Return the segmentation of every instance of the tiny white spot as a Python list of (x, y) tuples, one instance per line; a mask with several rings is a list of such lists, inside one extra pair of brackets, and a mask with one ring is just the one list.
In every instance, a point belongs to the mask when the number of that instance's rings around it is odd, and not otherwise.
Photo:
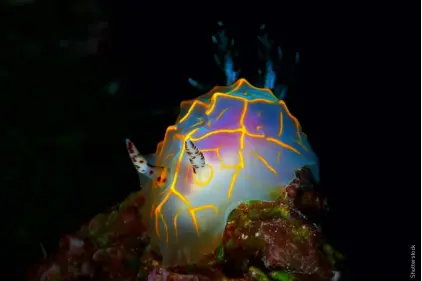
[(244, 240), (248, 238), (248, 235), (243, 234), (242, 233), (241, 238)]
[(334, 275), (331, 280), (332, 281), (338, 281), (340, 279), (341, 275), (339, 271), (333, 271), (333, 275)]
[(259, 237), (261, 235), (259, 234), (261, 233), (257, 232), (255, 233), (255, 237)]

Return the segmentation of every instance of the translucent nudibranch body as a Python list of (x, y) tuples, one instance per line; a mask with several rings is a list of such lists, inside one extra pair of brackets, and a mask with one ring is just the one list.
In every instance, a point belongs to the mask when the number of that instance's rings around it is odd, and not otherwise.
[[(311, 148), (296, 118), (291, 115), (284, 101), (280, 100), (268, 89), (260, 89), (253, 86), (244, 79), (239, 79), (233, 85), (213, 88), (210, 92), (195, 99), (181, 102), (181, 112), (175, 125), (168, 127), (163, 141), (159, 143), (155, 154), (145, 158), (153, 167), (164, 167), (156, 178), (150, 176), (141, 178), (146, 200), (143, 216), (153, 243), (158, 247), (163, 259), (163, 265), (167, 267), (195, 263), (205, 254), (211, 254), (220, 243), (228, 215), (239, 203), (251, 200), (274, 201), (277, 193), (295, 177), (295, 170), (304, 166), (310, 167), (317, 181), (319, 180), (318, 160)], [(201, 158), (195, 158), (195, 149), (200, 150), (196, 153)], [(191, 166), (195, 163), (196, 170)]]

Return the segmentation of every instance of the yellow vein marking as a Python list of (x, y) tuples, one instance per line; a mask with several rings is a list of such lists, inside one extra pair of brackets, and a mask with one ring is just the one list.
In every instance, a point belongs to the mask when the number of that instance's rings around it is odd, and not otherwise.
[(216, 119), (218, 121), (228, 109), (229, 108), (226, 108), (223, 110), (222, 111), (218, 116)]
[(251, 152), (251, 154), (260, 160), (270, 171), (276, 175), (277, 175), (277, 173), (275, 169), (270, 165), (269, 164), (262, 156), (257, 153), (253, 152)]

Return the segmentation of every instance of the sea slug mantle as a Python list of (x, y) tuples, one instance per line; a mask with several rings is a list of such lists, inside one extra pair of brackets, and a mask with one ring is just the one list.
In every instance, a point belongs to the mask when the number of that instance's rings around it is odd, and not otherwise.
[(193, 100), (181, 102), (181, 111), (175, 125), (168, 127), (163, 141), (158, 144), (155, 154), (148, 156), (140, 155), (133, 144), (128, 140), (127, 145), (131, 158), (140, 175), (142, 189), (145, 194), (146, 202), (143, 212), (143, 219), (148, 228), (152, 241), (163, 257), (163, 265), (167, 267), (196, 263), (203, 255), (213, 252), (220, 242), (229, 213), (241, 202), (252, 200), (273, 201), (276, 194), (295, 177), (295, 170), (304, 166), (310, 167), (317, 181), (319, 180), (318, 161), (307, 140), (298, 121), (289, 111), (284, 101), (279, 99), (268, 89), (256, 88), (244, 79), (239, 79), (232, 85), (213, 88), (210, 92)]

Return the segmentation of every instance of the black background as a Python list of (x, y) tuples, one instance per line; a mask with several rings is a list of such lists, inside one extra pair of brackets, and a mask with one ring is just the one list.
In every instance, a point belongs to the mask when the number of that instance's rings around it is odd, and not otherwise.
[[(15, 167), (7, 151), (17, 143), (6, 141), (4, 158), (18, 175), (16, 180), (9, 181), (3, 190), (5, 258), (14, 263), (15, 272), (21, 273), (26, 266), (40, 259), (39, 241), (53, 251), (61, 234), (72, 232), (91, 217), (124, 199), (128, 193), (137, 189), (137, 177), (126, 154), (124, 143), (126, 137), (132, 138), (143, 153), (153, 152), (166, 127), (175, 121), (175, 113), (171, 110), (182, 101), (200, 94), (187, 84), (188, 77), (213, 85), (224, 82), (222, 74), (212, 60), (211, 34), (217, 29), (216, 21), (222, 19), (242, 45), (240, 62), (246, 78), (254, 77), (255, 37), (260, 23), (267, 23), (271, 36), (292, 54), (298, 49), (302, 57), (295, 76), (289, 77), (293, 70), (287, 62), (283, 78), (289, 86), (287, 103), (291, 111), (300, 121), (321, 161), (321, 183), (328, 191), (331, 210), (326, 227), (327, 237), (347, 256), (344, 280), (407, 280), (410, 272), (410, 244), (419, 245), (420, 135), (419, 107), (420, 91), (420, 7), (405, 8), (380, 6), (314, 5), (299, 7), (259, 3), (240, 5), (236, 8), (210, 3), (188, 5), (129, 1), (102, 3), (109, 26), (107, 41), (101, 46), (99, 55), (84, 61), (83, 66), (59, 64), (48, 51), (37, 59), (37, 65), (3, 53), (4, 61), (21, 75), (5, 82), (4, 100), (1, 104), (6, 130), (13, 128), (21, 132), (28, 144), (20, 156), (29, 160)], [(64, 131), (83, 131), (84, 141), (75, 150), (65, 151), (47, 142), (35, 146), (34, 135), (51, 136), (61, 135)], [(9, 21), (40, 32), (52, 27), (45, 23), (41, 7), (35, 16), (29, 9), (24, 16), (15, 10), (7, 10)], [(122, 82), (119, 94), (113, 97), (93, 94), (106, 82), (117, 78)], [(47, 172), (37, 189), (31, 188), (37, 159), (44, 159)], [(56, 165), (56, 159), (70, 157), (69, 153), (80, 155), (67, 164)], [(66, 8), (59, 8), (53, 13), (55, 19), (65, 18)], [(20, 225), (25, 225), (25, 239), (17, 234)], [(60, 108), (60, 117), (50, 111), (51, 106)], [(169, 113), (158, 115), (153, 112), (163, 108)], [(57, 182), (65, 182), (70, 188), (58, 187)], [(51, 85), (42, 92), (42, 82)]]

